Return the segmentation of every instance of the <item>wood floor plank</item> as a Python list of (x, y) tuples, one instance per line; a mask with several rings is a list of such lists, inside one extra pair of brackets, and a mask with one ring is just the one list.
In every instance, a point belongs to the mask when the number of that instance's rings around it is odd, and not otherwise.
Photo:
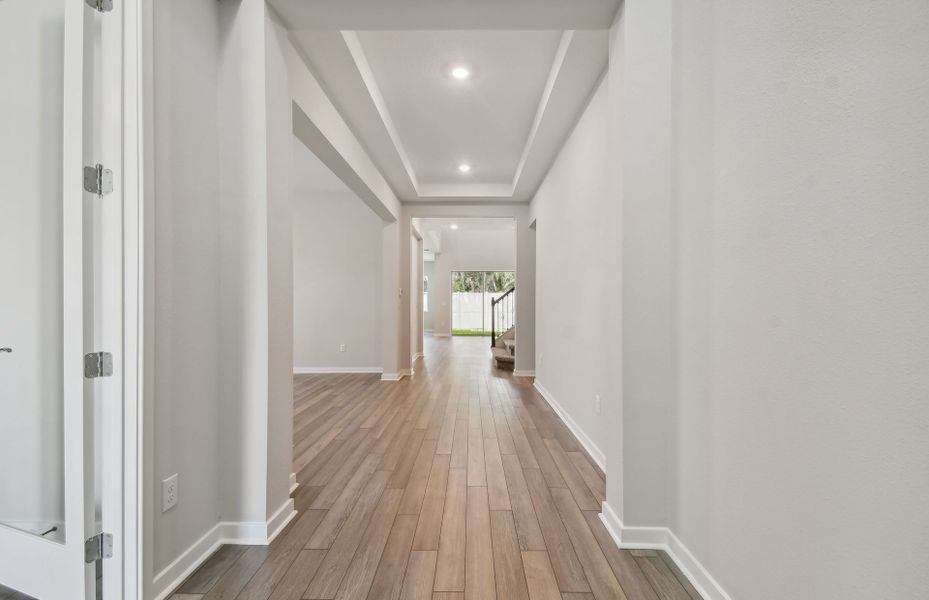
[(206, 594), (222, 576), (239, 558), (246, 549), (246, 546), (230, 545), (223, 545), (196, 571), (178, 588), (178, 593), (193, 594)]
[[(420, 450), (425, 441), (425, 430), (414, 428), (407, 439), (402, 442), (404, 449), (397, 464), (393, 468), (392, 474), (388, 484), (388, 488), (397, 489), (402, 489), (406, 486), (415, 463), (420, 454)], [(381, 468), (390, 468), (385, 465)]]
[[(400, 600), (431, 600), (433, 596), (433, 587), (437, 557), (437, 551), (412, 551), (410, 555), (403, 581)], [(370, 600), (379, 600), (371, 596)]]
[(465, 571), (466, 575), (465, 592), (466, 599), (479, 600), (495, 600), (496, 590), (491, 528), (486, 487), (468, 487), (466, 533), (467, 531)]
[(598, 513), (593, 511), (585, 512), (585, 518), (592, 532), (611, 567), (624, 592), (629, 600), (659, 600), (657, 595), (631, 554), (627, 551), (618, 548), (603, 524)]
[(327, 552), (326, 550), (302, 550), (292, 564), (280, 583), (274, 590), (269, 600), (300, 600), (315, 575)]
[(385, 487), (390, 473), (386, 471), (377, 471), (368, 479), (367, 471), (359, 471), (359, 477), (362, 483), (366, 483), (362, 489), (360, 485), (347, 487), (344, 493), (328, 512), (306, 545), (307, 549), (328, 549), (338, 536), (344, 524), (360, 503), (362, 510), (369, 509), (374, 505)]
[(600, 510), (600, 504), (593, 496), (590, 490), (584, 480), (577, 471), (572, 462), (556, 440), (544, 440), (554, 461), (562, 475), (567, 486), (581, 510)]
[(502, 456), (511, 505), (521, 550), (547, 550), (538, 519), (519, 460), (515, 454)]
[(597, 598), (609, 598), (619, 600), (627, 600), (625, 595), (600, 547), (578, 507), (571, 490), (562, 488), (552, 488), (551, 492), (566, 529), (581, 563), (592, 591)]
[(275, 588), (282, 580), (313, 532), (322, 521), (326, 511), (310, 510), (299, 515), (293, 527), (282, 533), (278, 543), (271, 548), (264, 562), (237, 597), (237, 600), (267, 600)]
[(528, 593), (519, 544), (512, 513), (506, 510), (491, 510), (491, 530), (493, 545), (494, 568), (496, 583), (497, 597), (502, 600), (528, 600)]
[(404, 490), (404, 493), (400, 508), (400, 514), (411, 515), (418, 515), (422, 508), (424, 496), (432, 468), (437, 444), (435, 440), (424, 440), (412, 468)]
[(539, 522), (546, 547), (550, 555), (552, 566), (561, 591), (576, 592), (587, 592), (591, 591), (579, 560), (548, 488), (539, 469), (523, 469), (529, 491)]
[(413, 550), (437, 550), (439, 542), (447, 487), (448, 483), (450, 454), (437, 454), (434, 458), (413, 543)]
[(413, 515), (399, 515), (394, 522), (368, 594), (368, 598), (382, 600), (396, 600), (400, 595), (403, 578), (411, 552), (412, 543), (417, 523), (417, 517)]
[(476, 428), (470, 428), (468, 436), (468, 486), (486, 486), (486, 476), (484, 452), (484, 440), (480, 426)]
[(459, 418), (456, 419), (451, 456), (450, 468), (467, 468), (468, 464), (468, 426), (467, 419)]
[[(395, 492), (384, 496), (372, 517), (351, 562), (336, 596), (336, 600), (363, 600), (367, 597), (375, 576), (391, 531), (397, 517), (397, 513), (401, 500), (401, 494)], [(413, 517), (408, 515), (399, 517), (400, 526), (410, 530), (410, 539), (415, 525)]]
[(641, 569), (661, 600), (692, 600), (690, 596), (667, 565), (657, 554), (647, 556), (638, 556), (634, 559)]
[(377, 467), (379, 457), (375, 455), (368, 455), (362, 460), (360, 465), (350, 470), (346, 469), (344, 473), (333, 479), (327, 484), (311, 505), (312, 509), (344, 509), (347, 503), (349, 510), (360, 490)]
[(385, 474), (381, 481), (376, 482), (372, 477), (372, 490), (378, 490), (377, 494), (372, 493), (358, 502), (333, 543), (306, 592), (304, 598), (318, 600), (327, 600), (334, 599), (361, 543), (370, 521), (374, 520), (376, 524), (382, 520), (388, 519), (392, 521), (398, 507), (402, 491), (395, 489), (385, 489), (387, 471), (378, 471), (375, 476)]
[(435, 580), (435, 591), (464, 591), (465, 579), (466, 516), (467, 498), (467, 472), (463, 469), (455, 468), (449, 470), (448, 482), (438, 551)]
[(551, 487), (565, 487), (566, 484), (559, 469), (553, 459), (546, 443), (548, 440), (543, 440), (538, 431), (526, 429), (525, 435), (547, 484)]
[(488, 492), (490, 510), (511, 510), (511, 505), (502, 461), (497, 438), (486, 438), (485, 443), (485, 462)]
[(262, 565), (269, 552), (269, 546), (250, 546), (243, 552), (232, 566), (224, 573), (204, 596), (204, 600), (233, 600)]
[(522, 551), (521, 556), (524, 568), (530, 600), (561, 600), (561, 596), (548, 553), (544, 551)]
[(584, 454), (580, 452), (566, 452), (567, 455), (593, 495), (596, 500), (601, 503), (605, 500), (606, 496), (605, 481), (600, 475)]

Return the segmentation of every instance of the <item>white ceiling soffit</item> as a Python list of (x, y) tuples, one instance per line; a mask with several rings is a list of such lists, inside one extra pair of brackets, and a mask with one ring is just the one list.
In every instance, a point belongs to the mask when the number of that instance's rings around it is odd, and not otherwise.
[(269, 0), (292, 29), (349, 30), (425, 30), (500, 29), (504, 30), (609, 29), (621, 0), (470, 0), (466, 1), (438, 0)]
[[(291, 37), (327, 95), (396, 194), (403, 202), (528, 202), (535, 193), (594, 90), (607, 65), (609, 20), (615, 11), (616, 2), (584, 1), (580, 14), (599, 6), (609, 17), (595, 29), (564, 29), (565, 23), (575, 25), (580, 17), (556, 20), (559, 28), (541, 29), (547, 21), (537, 15), (550, 0), (532, 0), (533, 9), (517, 19), (520, 29), (506, 30), (494, 25), (500, 22), (489, 18), (485, 29), (415, 28), (425, 22), (403, 12), (411, 6), (452, 19), (457, 6), (442, 0), (385, 2), (406, 30), (385, 30), (383, 21), (368, 23), (379, 30), (338, 30), (300, 29), (311, 23), (290, 17)], [(384, 13), (377, 5), (364, 0), (336, 4), (325, 0), (271, 0), (286, 18), (288, 6), (303, 15), (310, 4), (322, 15), (312, 27), (343, 25), (368, 17), (356, 12), (359, 5)], [(521, 1), (494, 0), (491, 15), (529, 5)], [(472, 75), (462, 82), (450, 75), (455, 66), (466, 66)], [(339, 12), (345, 13), (338, 23), (326, 21)], [(457, 169), (462, 163), (472, 167), (465, 175)], [(569, 4), (559, 0), (553, 7)]]

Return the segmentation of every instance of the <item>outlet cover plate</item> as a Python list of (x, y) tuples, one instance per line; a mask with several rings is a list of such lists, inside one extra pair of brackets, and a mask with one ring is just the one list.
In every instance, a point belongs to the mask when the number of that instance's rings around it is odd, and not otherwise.
[(175, 474), (162, 481), (162, 512), (166, 512), (178, 504), (178, 474)]

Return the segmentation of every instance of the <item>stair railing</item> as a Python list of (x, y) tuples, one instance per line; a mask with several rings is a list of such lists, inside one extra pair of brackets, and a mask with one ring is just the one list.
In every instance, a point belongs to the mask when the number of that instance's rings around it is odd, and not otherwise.
[(491, 298), (491, 348), (496, 347), (497, 338), (515, 325), (515, 285), (497, 299)]

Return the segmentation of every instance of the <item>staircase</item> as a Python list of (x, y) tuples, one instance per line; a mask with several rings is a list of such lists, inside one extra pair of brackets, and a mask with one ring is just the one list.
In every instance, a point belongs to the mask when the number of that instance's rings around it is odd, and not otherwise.
[(516, 342), (515, 337), (515, 286), (498, 298), (491, 300), (491, 350), (497, 367), (512, 370), (515, 365)]

